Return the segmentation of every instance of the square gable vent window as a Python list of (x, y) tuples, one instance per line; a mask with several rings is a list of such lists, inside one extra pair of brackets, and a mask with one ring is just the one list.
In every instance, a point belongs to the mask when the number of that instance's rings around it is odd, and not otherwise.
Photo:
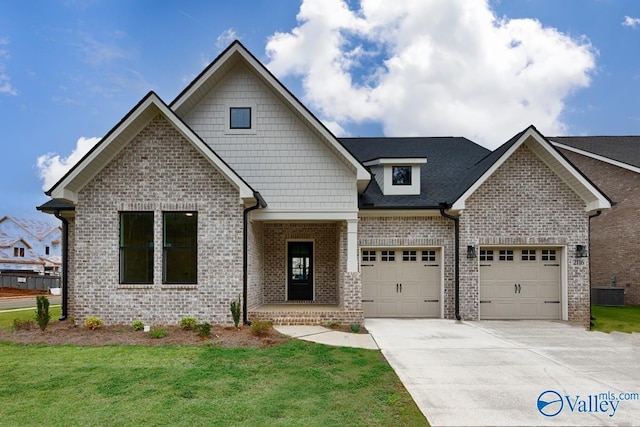
[(410, 186), (412, 182), (412, 166), (392, 166), (392, 184), (395, 185)]
[(251, 107), (230, 107), (230, 129), (251, 129)]
[(257, 111), (255, 103), (239, 101), (241, 102), (231, 102), (224, 105), (225, 116), (224, 121), (224, 135), (257, 135)]

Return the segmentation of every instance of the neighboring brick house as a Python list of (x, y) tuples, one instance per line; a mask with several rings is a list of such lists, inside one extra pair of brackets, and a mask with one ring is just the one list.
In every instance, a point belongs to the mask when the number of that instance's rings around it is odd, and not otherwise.
[(615, 205), (591, 220), (590, 262), (591, 266), (591, 286), (615, 286), (625, 288), (625, 303), (631, 305), (640, 304), (640, 157), (640, 136), (593, 136), (591, 137), (552, 137), (552, 144), (586, 175), (614, 201)]
[(28, 273), (58, 275), (61, 265), (61, 226), (39, 221), (8, 216), (0, 217), (0, 273)]
[(80, 319), (95, 315), (110, 323), (129, 323), (137, 318), (149, 323), (175, 323), (186, 316), (217, 323), (231, 323), (230, 301), (242, 297), (244, 320), (267, 319), (280, 323), (362, 322), (365, 317), (456, 317), (470, 320), (536, 318), (589, 322), (589, 266), (580, 249), (589, 245), (588, 229), (589, 213), (610, 207), (609, 200), (550, 145), (534, 127), (527, 128), (493, 152), (463, 138), (337, 138), (238, 42), (234, 42), (169, 105), (151, 92), (47, 193), (53, 199), (39, 208), (62, 219), (66, 245), (63, 256), (68, 276), (63, 277), (63, 311)]

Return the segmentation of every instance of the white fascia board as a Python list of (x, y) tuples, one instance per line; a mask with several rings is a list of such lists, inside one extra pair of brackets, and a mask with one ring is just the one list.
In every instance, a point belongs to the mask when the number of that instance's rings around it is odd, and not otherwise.
[[(78, 192), (131, 141), (129, 136), (121, 138), (123, 133), (133, 126), (143, 128), (157, 113), (161, 113), (181, 134), (187, 140), (233, 185), (237, 188), (242, 198), (253, 198), (253, 190), (235, 173), (189, 128), (166, 106), (155, 93), (151, 93), (144, 102), (137, 107), (106, 139), (99, 142), (98, 146), (84, 158), (78, 166), (74, 168), (70, 174), (51, 191), (51, 198), (65, 200), (73, 203), (77, 203)], [(81, 173), (95, 163), (101, 163), (95, 165), (95, 171), (81, 179)], [(116, 147), (110, 147), (115, 143)], [(112, 153), (107, 152), (110, 148)], [(136, 132), (131, 137), (135, 136)]]
[[(537, 139), (539, 149), (544, 149), (556, 163), (555, 165), (543, 158), (539, 156), (548, 166), (557, 173), (565, 183), (585, 201), (585, 210), (588, 212), (596, 210), (612, 208), (610, 202), (587, 178), (577, 171), (575, 167), (558, 152), (552, 149), (547, 144), (543, 144)], [(563, 168), (570, 173), (569, 179), (565, 179), (562, 175), (558, 173), (558, 167)], [(583, 193), (586, 193), (590, 196), (588, 197)]]
[(255, 220), (268, 221), (305, 221), (309, 222), (318, 221), (332, 221), (353, 220), (357, 220), (358, 216), (358, 211), (322, 210), (295, 211), (293, 210), (277, 210), (275, 211), (267, 209), (262, 209), (251, 212), (251, 218)]
[(175, 113), (171, 110), (163, 103), (159, 107), (160, 110), (182, 135), (186, 139), (191, 142), (198, 152), (202, 155), (213, 165), (216, 170), (224, 176), (226, 180), (232, 184), (239, 192), (242, 199), (250, 199), (255, 200), (253, 195), (254, 191), (225, 163), (216, 155), (214, 151), (201, 140), (192, 130), (176, 117)]
[[(598, 190), (555, 150), (551, 149), (544, 141), (544, 137), (534, 128), (530, 127), (521, 136), (477, 181), (457, 200), (453, 204), (451, 210), (463, 210), (467, 199), (527, 140), (531, 138), (536, 142), (538, 147), (548, 153), (555, 161), (556, 165), (548, 164), (546, 160), (538, 156), (543, 161), (571, 188), (585, 201), (585, 211), (591, 211), (601, 209), (607, 209), (611, 207), (609, 201)], [(567, 182), (562, 176), (558, 174), (558, 166), (567, 170), (572, 178), (572, 182)], [(584, 197), (577, 187), (581, 187), (593, 197), (589, 200)]]
[(527, 138), (533, 134), (533, 129), (529, 128), (492, 166), (468, 189), (453, 203), (450, 209), (455, 210), (461, 210), (465, 209), (467, 199), (507, 160), (523, 143)]
[(636, 173), (640, 173), (640, 168), (603, 156), (596, 154), (571, 146), (550, 140), (551, 144), (557, 148), (577, 153), (582, 155), (588, 157), (622, 168)]
[(428, 217), (441, 216), (439, 210), (429, 209), (369, 209), (365, 210), (360, 210), (357, 215), (362, 218), (369, 217)]
[(362, 163), (366, 166), (385, 165), (418, 165), (427, 163), (427, 158), (379, 158)]

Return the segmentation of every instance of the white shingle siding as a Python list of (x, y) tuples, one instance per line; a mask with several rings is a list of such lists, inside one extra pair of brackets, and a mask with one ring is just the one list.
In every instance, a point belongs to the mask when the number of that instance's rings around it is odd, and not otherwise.
[[(244, 65), (238, 65), (184, 118), (188, 125), (197, 133), (241, 176), (267, 200), (270, 209), (327, 210), (357, 210), (357, 197), (355, 173), (344, 163), (271, 91), (250, 71)], [(225, 110), (230, 103), (236, 104), (245, 99), (248, 106), (255, 105), (257, 131), (255, 135), (225, 135)]]

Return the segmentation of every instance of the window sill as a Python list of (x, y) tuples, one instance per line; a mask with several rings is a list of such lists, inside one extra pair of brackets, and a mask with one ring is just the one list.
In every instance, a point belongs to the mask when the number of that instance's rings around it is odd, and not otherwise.
[(197, 284), (165, 284), (161, 285), (160, 289), (165, 290), (195, 290), (199, 287), (198, 286)]
[(147, 289), (151, 289), (155, 286), (152, 284), (118, 284), (117, 286), (116, 284), (116, 289), (130, 289), (134, 290)]

